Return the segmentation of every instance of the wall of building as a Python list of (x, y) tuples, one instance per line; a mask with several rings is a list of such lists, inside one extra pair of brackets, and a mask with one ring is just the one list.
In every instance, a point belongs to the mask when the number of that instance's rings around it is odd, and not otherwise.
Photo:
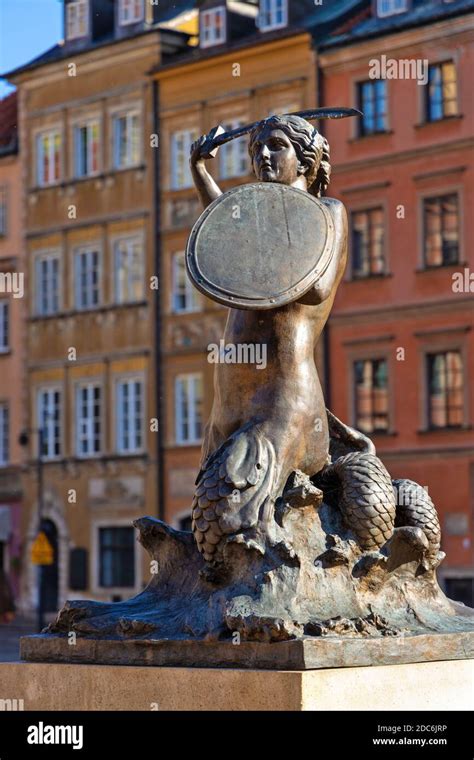
[[(152, 86), (146, 74), (160, 58), (159, 34), (149, 34), (73, 55), (73, 61), (62, 61), (18, 75), (22, 120), (21, 140), (26, 191), (26, 245), (30, 286), (28, 296), (28, 399), (26, 407), (32, 429), (40, 426), (37, 397), (40, 390), (57, 388), (61, 395), (61, 454), (44, 458), (43, 517), (54, 522), (58, 535), (58, 607), (70, 594), (106, 600), (139, 591), (149, 580), (149, 559), (137, 544), (133, 550), (135, 569), (133, 586), (100, 585), (99, 528), (127, 526), (144, 514), (157, 515), (157, 445), (156, 420), (154, 290), (149, 286), (154, 273), (153, 171), (154, 151), (150, 141), (153, 133)], [(24, 536), (23, 558), (24, 562), (22, 605), (26, 611), (37, 605), (36, 570), (30, 562), (30, 550), (37, 531), (38, 501), (35, 463), (38, 450), (34, 434), (28, 450), (29, 463), (24, 478), (25, 504), (22, 528)], [(89, 380), (100, 384), (102, 399), (101, 418), (102, 444), (100, 453), (79, 457), (76, 444), (76, 387)], [(117, 380), (137, 379), (143, 383), (142, 424), (142, 446), (132, 453), (121, 453), (117, 447)], [(143, 245), (142, 295), (131, 302), (118, 303), (115, 288), (114, 244), (119, 238), (139, 237)], [(99, 279), (99, 304), (78, 311), (74, 301), (78, 275), (74, 268), (75, 251), (90, 244), (100, 253)], [(79, 179), (75, 176), (74, 127), (92, 117), (99, 120), (99, 164), (96, 174)], [(115, 168), (113, 153), (113, 119), (116, 114), (134, 111), (139, 115), (139, 155), (130, 167)], [(59, 257), (59, 307), (49, 316), (37, 312), (37, 260), (54, 251)], [(49, 187), (39, 187), (37, 179), (37, 136), (50, 128), (61, 132), (60, 179)], [(71, 550), (84, 549), (87, 553), (87, 582), (83, 588), (70, 590)]]
[[(25, 299), (22, 295), (26, 287), (22, 242), (21, 181), (20, 159), (16, 149), (12, 151), (0, 156), (0, 190), (4, 204), (5, 224), (4, 234), (0, 234), (0, 251), (1, 303), (6, 302), (8, 311), (7, 345), (2, 345), (0, 352), (0, 404), (8, 410), (8, 428), (2, 448), (7, 445), (0, 467), (0, 510), (9, 526), (9, 536), (2, 536), (4, 569), (9, 579), (15, 598), (18, 596), (19, 586), (21, 543), (20, 529), (21, 509), (21, 482), (20, 469), (24, 455), (18, 441), (19, 431), (25, 426), (24, 387), (23, 367), (25, 344)], [(11, 291), (10, 284), (16, 289), (16, 293)]]
[[(441, 576), (474, 576), (474, 558), (472, 542), (474, 496), (473, 491), (474, 451), (472, 441), (474, 394), (470, 379), (474, 370), (474, 348), (472, 291), (454, 292), (453, 274), (473, 270), (472, 238), (474, 231), (471, 209), (474, 199), (472, 136), (474, 120), (470, 81), (474, 52), (470, 16), (461, 17), (322, 52), (325, 102), (357, 106), (356, 83), (368, 79), (371, 62), (385, 54), (388, 58), (440, 62), (452, 59), (456, 64), (458, 92), (458, 114), (434, 123), (425, 123), (423, 108), (427, 88), (412, 79), (387, 79), (388, 105), (388, 132), (358, 138), (356, 120), (328, 124), (326, 131), (333, 153), (333, 179), (329, 193), (343, 201), (350, 213), (379, 206), (384, 211), (386, 264), (384, 274), (353, 280), (350, 267), (338, 293), (330, 322), (331, 392), (335, 414), (355, 424), (353, 361), (366, 358), (387, 358), (389, 370), (389, 432), (373, 435), (377, 450), (394, 477), (408, 477), (426, 486), (440, 513), (446, 559), (441, 568)], [(463, 359), (462, 424), (459, 428), (430, 430), (427, 417), (426, 353), (459, 349)], [(450, 192), (460, 193), (459, 229), (461, 245), (457, 264), (428, 268), (424, 267), (422, 199)]]

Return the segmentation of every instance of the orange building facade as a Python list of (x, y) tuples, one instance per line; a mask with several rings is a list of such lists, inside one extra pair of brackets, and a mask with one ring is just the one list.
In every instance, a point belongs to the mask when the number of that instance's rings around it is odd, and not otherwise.
[[(336, 299), (330, 323), (330, 403), (334, 413), (370, 435), (393, 478), (407, 477), (426, 487), (440, 514), (446, 558), (439, 572), (449, 594), (472, 605), (474, 558), (472, 541), (474, 506), (474, 333), (474, 258), (472, 244), (474, 232), (474, 181), (472, 72), (474, 67), (473, 13), (393, 32), (389, 30), (358, 41), (357, 29), (335, 39), (320, 51), (321, 79), (325, 103), (352, 105), (364, 111), (364, 118), (340, 127), (329, 124), (326, 130), (333, 156), (333, 179), (328, 193), (344, 201), (350, 220), (350, 262)], [(420, 68), (409, 68), (416, 78), (407, 78), (403, 61), (422, 61)], [(370, 77), (387, 69), (389, 58), (395, 61), (390, 72), (398, 78)]]

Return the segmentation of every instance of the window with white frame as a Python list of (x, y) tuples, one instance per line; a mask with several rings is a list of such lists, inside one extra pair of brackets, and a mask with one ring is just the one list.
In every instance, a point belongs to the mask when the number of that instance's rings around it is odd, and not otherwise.
[(140, 236), (134, 236), (117, 239), (114, 244), (114, 263), (115, 299), (117, 303), (128, 303), (141, 301), (144, 297), (144, 251), (143, 238)]
[(8, 206), (7, 187), (4, 185), (0, 187), (0, 236), (5, 236), (7, 233), (7, 222)]
[(377, 15), (380, 17), (385, 17), (393, 15), (407, 11), (407, 0), (377, 0)]
[(57, 388), (46, 388), (38, 390), (37, 399), (37, 413), (38, 425), (42, 432), (42, 455), (43, 459), (53, 459), (61, 456), (61, 391)]
[(83, 177), (97, 174), (99, 170), (99, 153), (100, 149), (99, 124), (99, 120), (91, 120), (83, 124), (77, 125), (74, 130), (75, 171), (75, 177)]
[(171, 185), (172, 189), (178, 189), (187, 188), (192, 186), (192, 177), (189, 163), (190, 151), (192, 143), (197, 139), (198, 135), (197, 130), (193, 129), (189, 130), (183, 130), (174, 132), (171, 136)]
[(200, 442), (202, 434), (202, 375), (197, 373), (177, 376), (175, 379), (175, 431), (176, 443), (181, 444), (196, 444)]
[(77, 309), (88, 309), (97, 307), (100, 302), (100, 254), (96, 247), (86, 247), (75, 250), (75, 305)]
[(116, 389), (116, 448), (119, 453), (134, 453), (142, 450), (144, 445), (143, 436), (143, 383), (140, 378), (117, 380)]
[(59, 294), (59, 254), (51, 252), (38, 255), (35, 261), (35, 314), (42, 316), (46, 316), (57, 313), (60, 309)]
[(288, 22), (288, 0), (260, 0), (260, 11), (258, 24), (260, 29), (264, 31), (281, 28), (286, 26)]
[(3, 298), (0, 302), (0, 353), (7, 352), (9, 351), (9, 301)]
[(76, 454), (80, 457), (95, 455), (101, 452), (102, 427), (101, 408), (101, 385), (92, 382), (79, 385), (76, 389)]
[(226, 10), (224, 6), (201, 11), (200, 16), (200, 46), (204, 48), (225, 42), (226, 38)]
[(138, 165), (140, 162), (141, 151), (140, 150), (140, 127), (139, 112), (134, 110), (125, 113), (117, 114), (113, 117), (113, 164), (115, 168), (125, 168)]
[(45, 186), (53, 184), (59, 181), (61, 177), (61, 135), (60, 130), (56, 129), (43, 132), (37, 135), (36, 141), (37, 161), (37, 184), (40, 186)]
[(88, 32), (88, 0), (76, 0), (73, 2), (69, 2), (66, 6), (66, 35), (68, 40), (79, 38), (86, 36)]
[[(247, 141), (244, 136), (224, 144), (220, 149), (219, 153), (220, 175), (223, 179), (228, 178), (246, 175), (249, 171), (249, 157), (247, 147)], [(236, 119), (224, 125), (225, 131), (230, 131), (236, 129), (245, 123), (240, 119)]]
[(139, 22), (144, 19), (144, 0), (119, 0), (119, 23), (122, 25), (126, 25)]
[(198, 292), (187, 275), (185, 263), (185, 256), (184, 252), (173, 253), (172, 264), (172, 311), (175, 313), (193, 312), (200, 310), (200, 301)]
[(6, 466), (9, 462), (9, 408), (7, 402), (2, 402), (0, 405), (0, 466)]

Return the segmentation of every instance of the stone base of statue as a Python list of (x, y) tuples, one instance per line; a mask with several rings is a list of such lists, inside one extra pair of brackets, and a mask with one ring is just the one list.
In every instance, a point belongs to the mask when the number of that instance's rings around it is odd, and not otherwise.
[(474, 710), (474, 660), (446, 661), (384, 666), (334, 668), (305, 671), (166, 667), (152, 668), (143, 666), (89, 665), (54, 663), (0, 663), (0, 678), (3, 699), (22, 699), (26, 711), (124, 710), (143, 711), (158, 710), (227, 711), (339, 711), (379, 711), (383, 710), (424, 711)]
[(346, 530), (337, 511), (324, 503), (311, 503), (318, 499), (317, 489), (307, 482), (292, 506), (283, 498), (277, 517), (286, 539), (262, 548), (256, 541), (238, 534), (225, 544), (222, 563), (211, 570), (198, 551), (192, 534), (175, 530), (154, 518), (144, 517), (137, 521), (141, 542), (148, 551), (155, 571), (146, 590), (124, 602), (106, 603), (79, 600), (67, 602), (54, 621), (42, 634), (21, 639), (21, 658), (30, 661), (299, 670), (465, 659), (474, 657), (474, 610), (447, 599), (437, 584), (435, 563), (420, 528), (398, 527), (380, 551), (363, 551)]

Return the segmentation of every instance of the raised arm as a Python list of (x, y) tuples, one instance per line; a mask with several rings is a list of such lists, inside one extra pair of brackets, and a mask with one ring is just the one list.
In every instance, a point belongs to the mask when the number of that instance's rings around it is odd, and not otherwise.
[(208, 136), (202, 136), (191, 145), (190, 164), (193, 180), (199, 197), (204, 209), (222, 194), (222, 191), (212, 177), (206, 168), (205, 161), (210, 159), (204, 157), (202, 154), (207, 145)]

